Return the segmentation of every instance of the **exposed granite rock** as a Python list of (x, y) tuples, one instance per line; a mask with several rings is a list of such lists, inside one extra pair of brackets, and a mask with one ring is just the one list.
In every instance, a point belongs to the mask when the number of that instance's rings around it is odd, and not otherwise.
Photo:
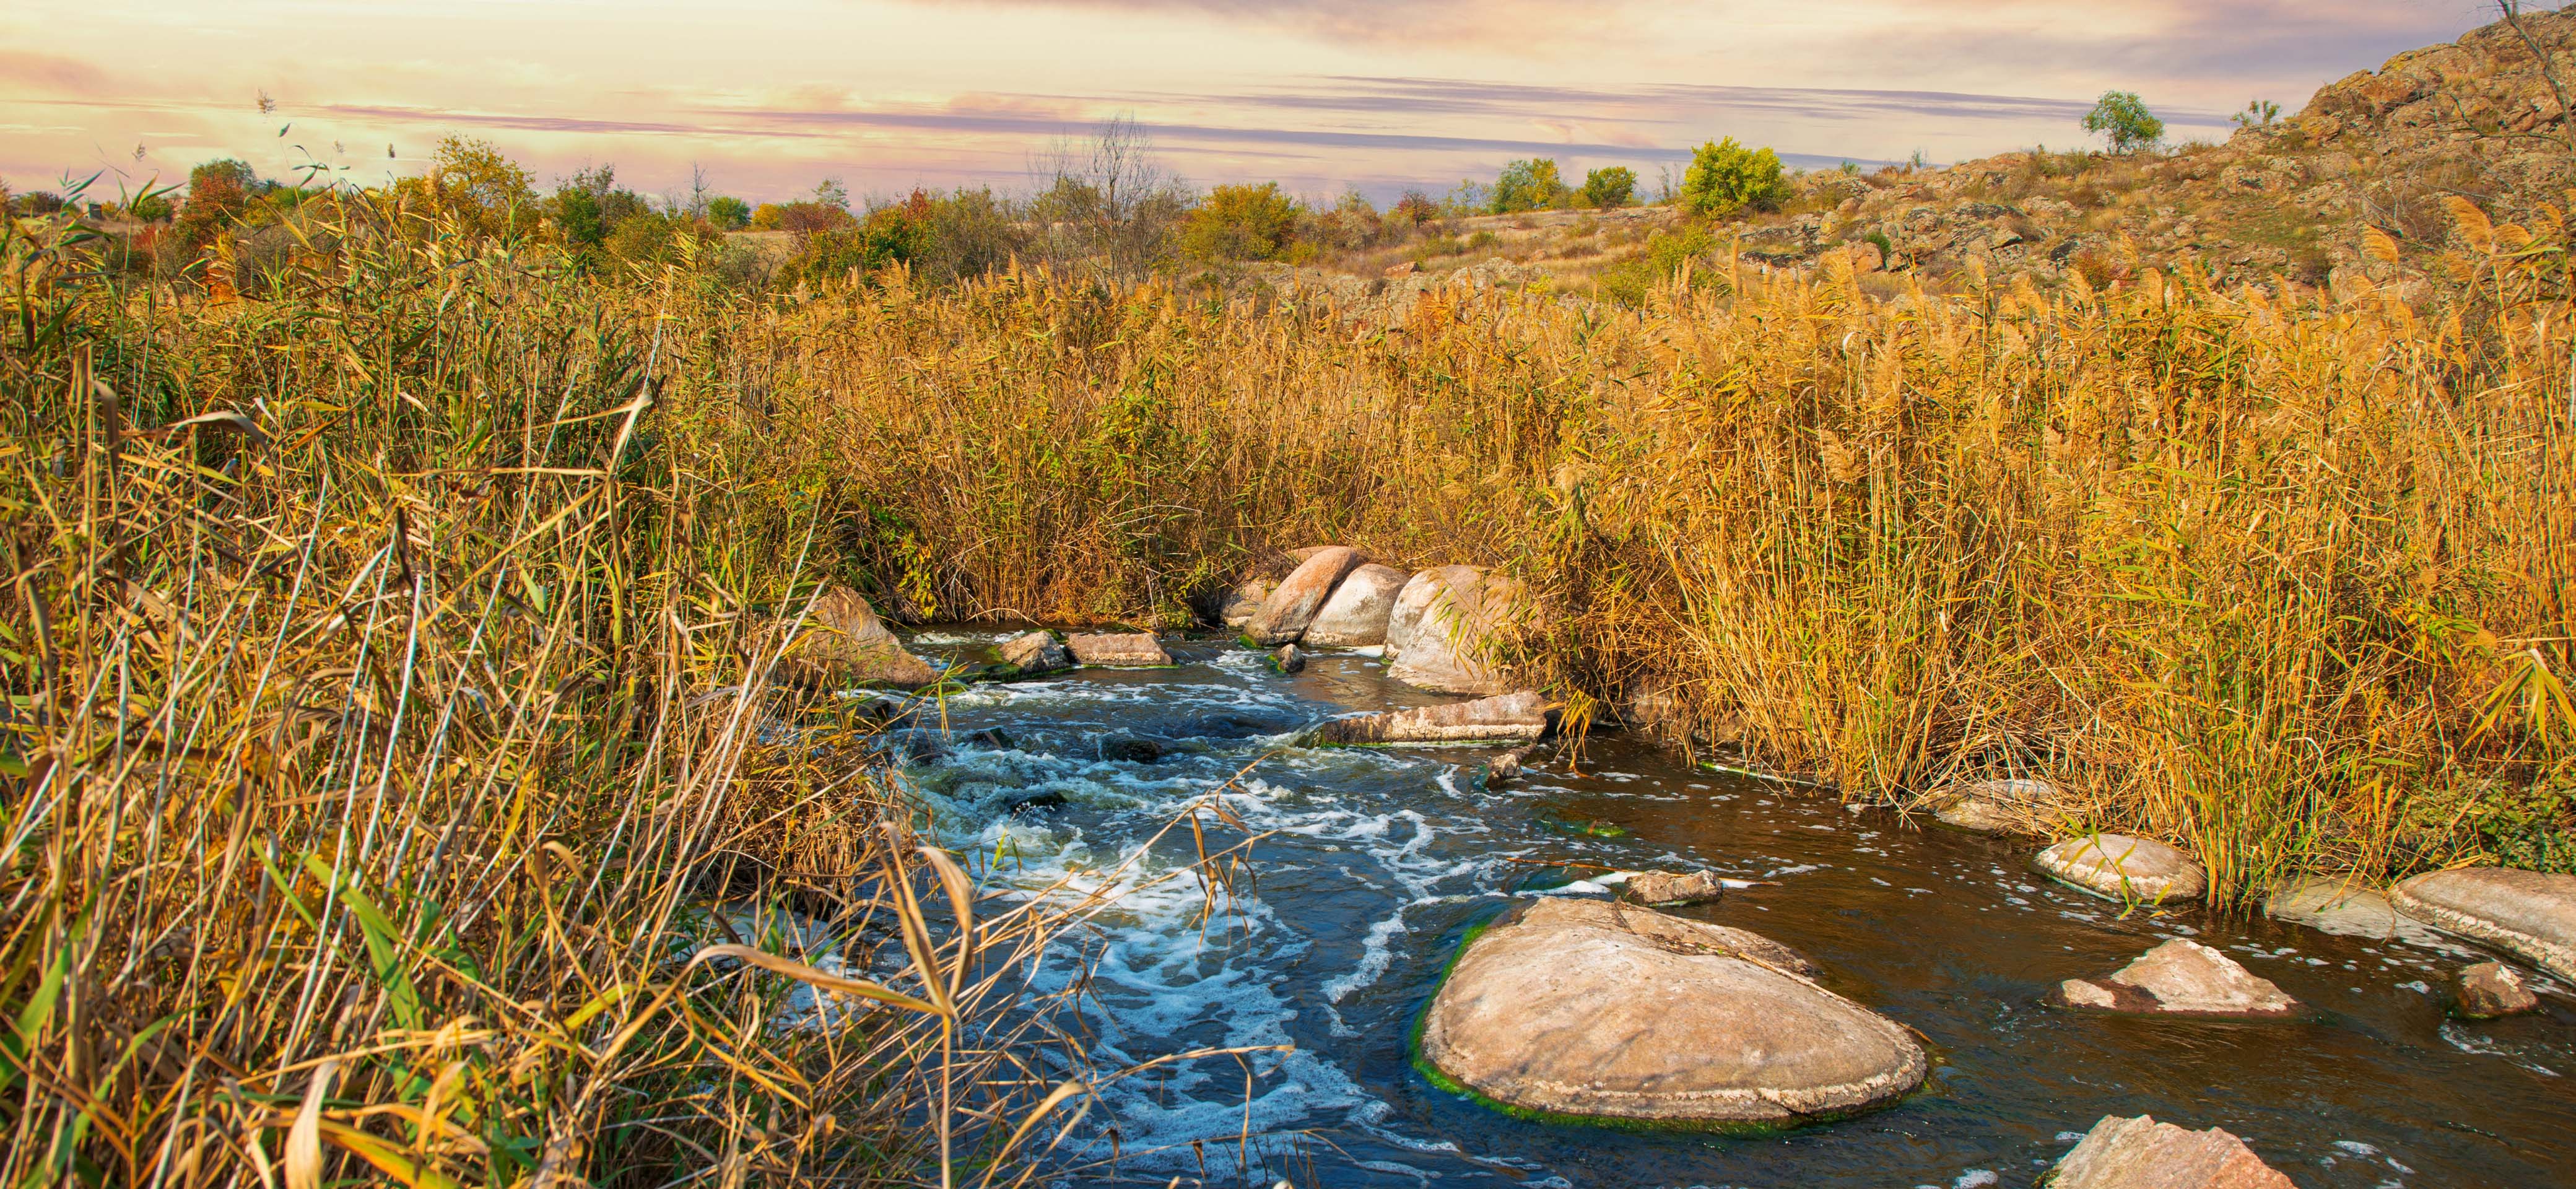
[(2216, 1127), (2196, 1133), (2143, 1115), (2129, 1118), (2105, 1115), (2077, 1146), (2060, 1159), (2042, 1183), (2054, 1189), (2293, 1189), (2293, 1181), (2264, 1163), (2237, 1136)]
[(2175, 939), (2161, 944), (2117, 972), (2100, 979), (2070, 979), (2061, 984), (2054, 998), (2066, 1006), (2132, 1013), (2255, 1018), (2287, 1016), (2299, 1012), (2301, 1005), (2272, 982), (2255, 975), (2220, 951), (2187, 939)]

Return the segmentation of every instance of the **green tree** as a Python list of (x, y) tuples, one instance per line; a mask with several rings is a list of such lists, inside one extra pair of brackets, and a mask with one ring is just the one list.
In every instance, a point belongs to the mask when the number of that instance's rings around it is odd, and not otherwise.
[(1571, 194), (1561, 179), (1557, 163), (1552, 159), (1524, 159), (1510, 162), (1502, 169), (1493, 188), (1489, 209), (1494, 213), (1510, 213), (1563, 206)]
[(1184, 218), (1181, 234), (1181, 249), (1193, 257), (1210, 260), (1261, 260), (1278, 258), (1289, 246), (1301, 211), (1297, 201), (1283, 193), (1274, 181), (1260, 184), (1218, 185)]
[(1687, 210), (1703, 216), (1718, 216), (1749, 207), (1761, 210), (1775, 203), (1784, 189), (1784, 170), (1773, 149), (1747, 150), (1730, 136), (1719, 142), (1705, 143), (1696, 151), (1682, 181), (1680, 200)]
[(2241, 128), (2268, 128), (2277, 121), (2280, 110), (2279, 103), (2267, 100), (2257, 99), (2249, 102), (2246, 109), (2231, 116), (2231, 120)]
[(730, 196), (716, 196), (706, 203), (706, 215), (711, 224), (721, 230), (731, 231), (743, 229), (751, 221), (752, 207), (741, 198)]
[(2165, 125), (2149, 111), (2137, 94), (2119, 91), (2106, 91), (2100, 97), (2096, 105), (2080, 122), (2085, 131), (2107, 135), (2113, 153), (2125, 153), (2154, 146), (2163, 139)]
[(1618, 208), (1627, 205), (1635, 190), (1638, 178), (1632, 169), (1614, 166), (1593, 169), (1587, 172), (1581, 191), (1584, 205), (1600, 209)]

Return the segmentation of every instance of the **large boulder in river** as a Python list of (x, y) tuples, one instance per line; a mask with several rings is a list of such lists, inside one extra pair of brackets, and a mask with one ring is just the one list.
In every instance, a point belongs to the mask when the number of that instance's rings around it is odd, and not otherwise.
[(1396, 598), (1410, 576), (1385, 565), (1362, 564), (1344, 577), (1306, 628), (1301, 641), (1311, 647), (1345, 647), (1356, 648), (1382, 645)]
[(1256, 645), (1266, 647), (1298, 641), (1344, 577), (1361, 563), (1360, 553), (1345, 546), (1324, 547), (1304, 559), (1283, 579), (1245, 625), (1243, 634)]
[(1329, 721), (1315, 731), (1315, 742), (1330, 745), (1453, 744), (1521, 742), (1542, 739), (1549, 729), (1552, 706), (1534, 690), (1464, 702), (1363, 715)]
[(2113, 834), (2095, 834), (2066, 840), (2041, 851), (2032, 861), (2035, 868), (2054, 879), (2091, 894), (2118, 901), (2160, 903), (2187, 901), (2202, 896), (2206, 889), (2206, 876), (2201, 867), (2182, 851), (2160, 842)]
[(2393, 887), (2389, 898), (2398, 911), (2449, 933), (2489, 944), (2519, 955), (2563, 979), (2576, 980), (2576, 875), (2543, 873), (2501, 868), (2466, 868), (2420, 874)]
[(938, 680), (938, 671), (908, 651), (879, 618), (863, 596), (844, 587), (832, 587), (813, 602), (806, 625), (783, 658), (790, 670), (817, 682), (840, 685), (888, 685), (917, 688)]
[(1508, 1108), (1592, 1118), (1711, 1124), (1775, 1124), (1847, 1114), (1889, 1101), (1916, 1088), (1928, 1073), (1927, 1055), (1908, 1030), (1814, 983), (1811, 966), (1793, 952), (1756, 935), (1603, 901), (1551, 896), (1517, 906), (1468, 943), (1422, 1017), (1418, 1056), (1438, 1076)]
[(1068, 636), (1066, 643), (1078, 663), (1084, 666), (1101, 667), (1170, 667), (1174, 662), (1151, 633), (1123, 633), (1119, 634), (1076, 634)]
[(2318, 876), (2299, 880), (2274, 890), (2264, 900), (2264, 911), (2272, 918), (2310, 927), (2327, 933), (2381, 940), (2397, 939), (2422, 944), (2434, 941), (2439, 932), (2397, 912), (2384, 893), (2346, 877)]
[(1452, 585), (1471, 584), (1481, 579), (1481, 572), (1476, 567), (1459, 565), (1432, 568), (1417, 572), (1400, 589), (1392, 607), (1384, 639), (1385, 655), (1391, 660), (1399, 656), (1409, 643), (1413, 634), (1435, 601), (1442, 599)]
[(2300, 1002), (2216, 949), (2179, 937), (2161, 944), (2113, 974), (2101, 978), (2065, 980), (2054, 995), (2065, 1006), (2132, 1013), (2251, 1018), (2288, 1016), (2300, 1011)]
[(2106, 1115), (2042, 1180), (2053, 1189), (2294, 1189), (2293, 1181), (2264, 1163), (2236, 1136), (2216, 1127), (2196, 1133), (2143, 1115), (2127, 1118)]
[[(1468, 567), (1443, 567), (1428, 593), (1407, 592), (1399, 595), (1397, 612), (1405, 611), (1406, 594), (1413, 594), (1422, 609), (1406, 631), (1401, 653), (1390, 652), (1389, 675), (1400, 682), (1436, 691), (1467, 694), (1498, 694), (1513, 687), (1502, 668), (1509, 637), (1531, 610), (1526, 587), (1516, 579)], [(1390, 616), (1391, 635), (1396, 617)]]

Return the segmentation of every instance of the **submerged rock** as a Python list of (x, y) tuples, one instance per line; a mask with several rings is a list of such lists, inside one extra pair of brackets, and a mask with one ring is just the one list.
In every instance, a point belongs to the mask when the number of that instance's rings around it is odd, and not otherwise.
[(1384, 565), (1363, 564), (1350, 571), (1339, 583), (1306, 628), (1301, 641), (1311, 647), (1365, 647), (1383, 645), (1396, 598), (1410, 576)]
[(2518, 955), (2560, 978), (2576, 980), (2576, 875), (2551, 874), (2500, 868), (2466, 868), (2422, 874), (2401, 882), (2391, 890), (2390, 899), (2397, 911), (2448, 933), (2494, 945)]
[(1121, 634), (1075, 634), (1067, 637), (1066, 643), (1078, 664), (1093, 667), (1168, 667), (1174, 663), (1151, 633), (1125, 633)]
[(2043, 1182), (2053, 1189), (2293, 1189), (2293, 1181), (2264, 1163), (2237, 1136), (2216, 1127), (2196, 1133), (2143, 1115), (2130, 1118), (2104, 1116), (2077, 1146), (2060, 1159)]
[(1342, 580), (1361, 560), (1358, 552), (1345, 546), (1324, 547), (1304, 559), (1272, 592), (1243, 628), (1244, 634), (1255, 645), (1267, 647), (1299, 640)]
[(2373, 888), (2356, 885), (2344, 878), (2327, 876), (2302, 880), (2273, 891), (2264, 902), (2265, 913), (2273, 918), (2311, 927), (2327, 933), (2381, 940), (2400, 939), (2424, 944), (2436, 939), (2437, 930), (2399, 914), (2384, 894)]
[(1627, 896), (1634, 901), (1651, 906), (1681, 906), (1712, 902), (1722, 898), (1724, 887), (1721, 878), (1713, 872), (1702, 870), (1686, 874), (1644, 872), (1629, 876), (1624, 885)]
[(2498, 962), (2487, 961), (2464, 968), (2456, 975), (2454, 989), (2454, 1010), (2457, 1015), (2472, 1019), (2485, 1019), (2520, 1014), (2538, 1007), (2538, 999), (2528, 988), (2519, 972)]
[(1269, 662), (1271, 669), (1282, 674), (1292, 674), (1302, 671), (1306, 664), (1306, 656), (1294, 643), (1281, 646), (1270, 655)]
[(1255, 577), (1245, 581), (1227, 593), (1219, 604), (1218, 621), (1224, 627), (1240, 629), (1248, 625), (1277, 585), (1277, 580), (1267, 577)]
[(1686, 1123), (1776, 1124), (1849, 1113), (1887, 1102), (1918, 1087), (1929, 1069), (1925, 1052), (1906, 1029), (1812, 982), (1814, 967), (1795, 952), (1756, 935), (1602, 901), (1549, 897), (1518, 905), (1468, 944), (1422, 1017), (1418, 1056), (1437, 1074), (1508, 1108), (1575, 1116)]
[(1316, 743), (1350, 745), (1422, 743), (1487, 743), (1538, 740), (1548, 733), (1552, 706), (1533, 690), (1513, 694), (1399, 711), (1384, 712), (1334, 720), (1317, 728)]
[(850, 685), (876, 684), (915, 687), (932, 684), (940, 674), (926, 662), (909, 652), (878, 617), (864, 597), (846, 587), (832, 587), (813, 603), (806, 627), (782, 658), (787, 667), (797, 674), (825, 684)]
[(2179, 850), (2164, 843), (2114, 834), (2100, 834), (2065, 840), (2040, 852), (2033, 861), (2036, 870), (2080, 890), (2112, 900), (2157, 903), (2185, 901), (2199, 897), (2206, 891), (2206, 876), (2200, 866)]
[(2099, 979), (2071, 979), (2061, 983), (2055, 997), (2066, 1006), (2132, 1013), (2258, 1018), (2291, 1015), (2302, 1005), (2270, 981), (2255, 975), (2220, 951), (2187, 939), (2175, 939), (2161, 944), (2113, 974)]
[(1019, 675), (1031, 675), (1071, 668), (1074, 664), (1073, 652), (1051, 631), (1039, 630), (1023, 634), (1003, 643), (999, 648), (1000, 658)]
[(1985, 833), (2045, 833), (2058, 821), (2065, 799), (2061, 789), (2048, 781), (2026, 778), (1980, 780), (1951, 790), (1934, 811), (1935, 819), (1954, 828)]
[(1526, 588), (1518, 580), (1468, 567), (1445, 567), (1427, 594), (1413, 592), (1421, 601), (1421, 612), (1408, 630), (1401, 652), (1393, 654), (1388, 674), (1402, 683), (1443, 692), (1488, 695), (1504, 692), (1512, 686), (1502, 670), (1509, 635), (1528, 612)]

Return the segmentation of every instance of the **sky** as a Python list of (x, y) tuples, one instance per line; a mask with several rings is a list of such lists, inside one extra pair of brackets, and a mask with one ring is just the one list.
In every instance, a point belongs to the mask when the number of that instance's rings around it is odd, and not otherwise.
[(686, 191), (696, 170), (714, 190), (757, 200), (790, 198), (833, 176), (861, 196), (979, 184), (1025, 192), (1063, 149), (1112, 116), (1141, 124), (1163, 169), (1197, 185), (1268, 179), (1315, 198), (1354, 187), (1382, 202), (1411, 187), (1438, 193), (1520, 157), (1553, 157), (1570, 178), (1605, 164), (1635, 168), (1649, 189), (1697, 143), (1722, 136), (1773, 147), (1794, 167), (1926, 158), (1945, 163), (2028, 146), (2084, 144), (2077, 120), (2104, 89), (2137, 91), (2178, 138), (2224, 138), (2227, 114), (2260, 97), (2295, 112), (2320, 85), (2485, 22), (2479, 0), (1055, 0), (221, 0), (12, 0), (0, 9), (0, 180), (15, 190), (48, 189), (97, 172), (94, 198), (227, 155), (288, 180), (313, 166), (362, 185), (422, 171), (443, 135), (485, 137), (547, 182), (589, 165), (614, 164), (620, 181), (652, 195)]

